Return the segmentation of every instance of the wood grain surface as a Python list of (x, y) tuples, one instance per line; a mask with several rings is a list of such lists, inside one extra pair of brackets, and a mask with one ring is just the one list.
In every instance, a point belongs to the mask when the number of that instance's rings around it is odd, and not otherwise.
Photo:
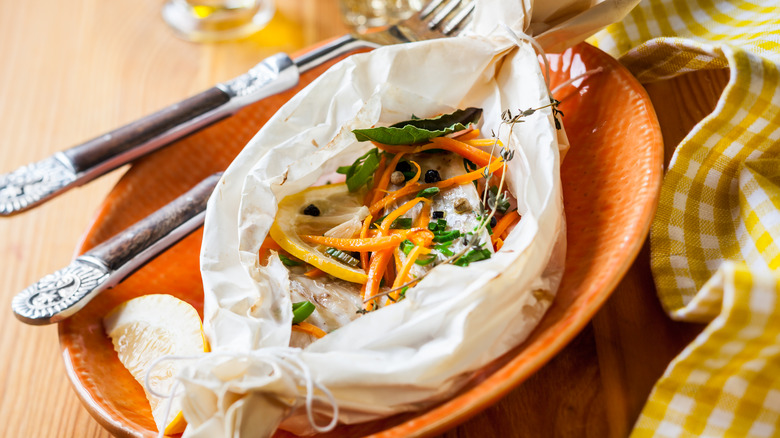
[[(338, 16), (336, 0), (277, 0), (277, 13), (266, 29), (243, 41), (207, 45), (195, 44), (178, 39), (160, 19), (161, 0), (72, 0), (65, 2), (0, 0), (0, 172), (4, 172), (102, 134), (242, 73), (264, 57), (279, 51), (291, 52), (347, 31)], [(533, 436), (587, 437), (626, 436), (653, 384), (671, 359), (701, 330), (700, 326), (671, 322), (663, 313), (654, 293), (646, 248), (595, 320), (558, 356), (534, 376), (494, 406), (461, 425), (445, 433), (444, 437)], [(110, 436), (83, 408), (71, 388), (59, 352), (56, 327), (31, 327), (16, 320), (10, 312), (11, 297), (42, 276), (66, 265), (100, 203), (124, 170), (119, 170), (22, 215), (0, 219), (0, 303), (7, 305), (0, 323), (0, 434), (4, 437), (106, 437)], [(708, 71), (647, 86), (662, 125), (669, 160), (675, 146), (695, 123), (711, 111), (729, 77), (726, 71)]]

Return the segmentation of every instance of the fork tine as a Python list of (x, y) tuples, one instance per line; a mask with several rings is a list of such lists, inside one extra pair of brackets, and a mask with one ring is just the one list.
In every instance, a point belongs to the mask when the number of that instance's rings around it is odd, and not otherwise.
[(431, 0), (421, 11), (419, 15), (420, 19), (424, 19), (426, 18), (445, 1), (443, 0)]
[(473, 1), (469, 1), (467, 5), (463, 8), (443, 27), (442, 32), (445, 35), (449, 35), (456, 31), (460, 31), (462, 28), (462, 24), (470, 17), (473, 12), (475, 8), (475, 4)]
[(428, 22), (428, 28), (433, 30), (451, 13), (459, 6), (461, 0), (451, 0), (445, 4), (441, 10)]

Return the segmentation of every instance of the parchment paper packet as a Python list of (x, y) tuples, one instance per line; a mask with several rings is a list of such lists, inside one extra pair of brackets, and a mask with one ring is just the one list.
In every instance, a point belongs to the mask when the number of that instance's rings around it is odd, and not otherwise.
[[(475, 35), (387, 47), (347, 59), (334, 66), (281, 108), (258, 133), (226, 171), (208, 206), (201, 258), (205, 295), (205, 329), (214, 352), (188, 367), (180, 378), (184, 385), (183, 410), (189, 424), (184, 437), (268, 436), (279, 426), (300, 435), (315, 432), (312, 419), (321, 425), (329, 421), (336, 403), (341, 423), (356, 423), (421, 408), (451, 396), (472, 373), (522, 342), (541, 319), (561, 279), (565, 249), (565, 233), (559, 171), (561, 147), (565, 147), (565, 135), (556, 131), (550, 108), (538, 111), (514, 127), (511, 140), (499, 126), (502, 111), (535, 108), (549, 104), (549, 96), (535, 50), (527, 43), (507, 38), (507, 31), (484, 21), (495, 19), (484, 6), (503, 2), (485, 1), (479, 3), (473, 29), (490, 29), (487, 36)], [(350, 164), (372, 146), (355, 141), (352, 129), (391, 124), (414, 115), (426, 117), (470, 106), (484, 108), (481, 131), (503, 133), (502, 141), (515, 149), (515, 158), (508, 163), (507, 182), (523, 217), (494, 257), (465, 267), (441, 265), (406, 294), (406, 300), (365, 315), (301, 350), (288, 348), (292, 315), (286, 268), (274, 257), (266, 267), (259, 264), (258, 252), (274, 219), (277, 203), (284, 197), (301, 191), (340, 166)], [(521, 8), (506, 23), (524, 23)], [(321, 388), (306, 387), (316, 382)]]

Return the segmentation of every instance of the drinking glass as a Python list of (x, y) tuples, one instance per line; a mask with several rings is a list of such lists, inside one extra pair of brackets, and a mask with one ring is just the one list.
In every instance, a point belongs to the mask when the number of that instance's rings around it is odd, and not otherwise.
[(340, 6), (343, 19), (347, 25), (359, 31), (372, 27), (383, 26), (395, 23), (408, 17), (413, 13), (420, 10), (422, 6), (422, 0), (340, 0)]
[(248, 36), (262, 29), (272, 17), (275, 9), (273, 0), (166, 0), (162, 10), (163, 19), (182, 37), (189, 40), (199, 42), (209, 42), (236, 39)]

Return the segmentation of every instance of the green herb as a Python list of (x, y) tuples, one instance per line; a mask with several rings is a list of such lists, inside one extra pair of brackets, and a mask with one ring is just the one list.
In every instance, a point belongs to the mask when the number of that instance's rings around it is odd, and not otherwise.
[(471, 124), (475, 124), (481, 119), (482, 109), (476, 108), (466, 108), (449, 114), (445, 114), (437, 117), (424, 119), (416, 118), (394, 124), (388, 127), (380, 127), (352, 130), (358, 141), (373, 141), (390, 145), (412, 145), (427, 142), (432, 138), (444, 136), (448, 134), (466, 129)]
[(281, 261), (284, 265), (289, 267), (298, 266), (302, 264), (301, 262), (292, 259), (283, 254), (278, 254), (279, 257)]
[(354, 257), (350, 254), (341, 250), (334, 248), (330, 247), (325, 250), (326, 254), (337, 260), (350, 266), (355, 267), (359, 265), (359, 260)]
[(399, 217), (392, 222), (390, 226), (391, 229), (410, 229), (412, 226), (412, 218), (400, 217)]
[(402, 252), (406, 255), (408, 255), (415, 246), (415, 244), (409, 240), (407, 239), (403, 241), (402, 241), (400, 245), (400, 248)]
[(451, 241), (447, 242), (436, 245), (433, 246), (433, 249), (438, 251), (444, 255), (448, 257), (450, 257), (454, 255), (453, 251), (449, 249), (449, 247), (453, 242)]
[(307, 301), (292, 303), (293, 317), (292, 324), (297, 324), (302, 322), (308, 318), (312, 314), (316, 308), (311, 302)]
[(379, 150), (375, 148), (358, 158), (351, 166), (343, 166), (338, 168), (336, 172), (346, 175), (346, 183), (349, 191), (354, 192), (370, 182), (379, 164)]
[(439, 193), (440, 193), (440, 189), (437, 187), (429, 187), (425, 189), (424, 189), (417, 193), (416, 197), (422, 197), (431, 198)]
[(421, 257), (415, 260), (415, 264), (422, 266), (428, 265), (436, 259), (436, 255), (430, 255), (426, 257)]
[(445, 219), (439, 219), (435, 222), (430, 222), (428, 225), (428, 229), (431, 231), (436, 232), (440, 232), (445, 230), (447, 226), (447, 223)]
[(434, 232), (433, 242), (440, 243), (446, 242), (450, 242), (457, 238), (461, 236), (460, 230), (449, 230), (451, 231), (438, 232)]
[(492, 209), (495, 208), (495, 210), (503, 214), (505, 214), (510, 207), (510, 203), (506, 194), (506, 192), (498, 194), (498, 187), (494, 185), (490, 187), (488, 195), (488, 207)]
[(492, 254), (489, 249), (473, 249), (470, 250), (453, 262), (454, 265), (464, 267), (469, 265), (470, 263), (490, 258)]

